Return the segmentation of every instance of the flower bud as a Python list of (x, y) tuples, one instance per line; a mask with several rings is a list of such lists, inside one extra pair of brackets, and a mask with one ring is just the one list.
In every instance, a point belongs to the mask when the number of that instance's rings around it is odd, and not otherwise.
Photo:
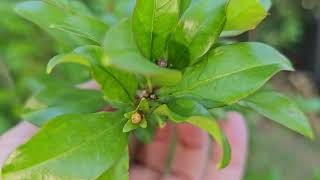
[(157, 65), (161, 67), (167, 67), (168, 65), (167, 61), (164, 59), (160, 59), (157, 61)]
[(139, 112), (135, 112), (131, 117), (131, 120), (133, 124), (137, 124), (141, 122), (142, 120), (142, 116)]

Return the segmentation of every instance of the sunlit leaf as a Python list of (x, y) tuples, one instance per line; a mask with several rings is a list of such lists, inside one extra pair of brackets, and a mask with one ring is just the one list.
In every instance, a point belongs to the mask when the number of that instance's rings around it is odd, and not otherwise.
[(181, 18), (178, 25), (175, 29), (169, 41), (168, 48), (168, 56), (169, 64), (176, 68), (183, 68), (188, 65), (196, 63), (200, 57), (204, 55), (213, 45), (223, 29), (226, 18), (226, 1), (224, 0), (199, 0), (191, 5), (185, 12)]
[[(2, 176), (3, 180), (22, 179), (68, 179), (72, 180), (87, 179), (95, 179), (111, 168), (127, 149), (128, 135), (122, 132), (122, 128), (125, 122), (120, 113), (98, 113), (89, 115), (68, 115), (60, 116), (51, 121), (47, 124), (27, 143), (19, 147), (9, 158), (6, 162), (2, 170)], [(38, 150), (40, 145), (41, 151)], [(64, 140), (62, 144), (60, 140)]]
[(203, 58), (201, 62), (192, 67), (188, 68), (183, 74), (183, 78), (176, 86), (162, 88), (159, 92), (160, 97), (164, 99), (172, 97), (191, 97), (205, 103), (208, 108), (218, 107), (220, 106), (232, 104), (250, 95), (263, 86), (273, 75), (282, 70), (292, 70), (292, 66), (288, 60), (276, 50), (266, 45), (259, 43), (236, 43), (231, 45), (221, 46), (216, 48)]
[(274, 121), (299, 133), (312, 139), (314, 136), (311, 128), (307, 118), (303, 113), (297, 106), (295, 103), (286, 97), (278, 93), (270, 91), (259, 91), (240, 102), (240, 106), (241, 105), (248, 107), (269, 118)]
[(133, 15), (132, 26), (133, 31), (134, 35), (137, 45), (141, 51), (144, 56), (152, 61), (162, 58), (166, 57), (165, 51), (168, 38), (173, 29), (175, 28), (177, 23), (178, 23), (180, 10), (179, 4), (179, 0), (138, 0), (136, 4)]

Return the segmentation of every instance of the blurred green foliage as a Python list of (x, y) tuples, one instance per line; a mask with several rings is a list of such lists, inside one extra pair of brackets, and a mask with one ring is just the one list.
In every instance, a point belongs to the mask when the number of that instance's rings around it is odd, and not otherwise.
[[(20, 120), (20, 113), (24, 103), (29, 96), (37, 92), (44, 87), (44, 82), (49, 82), (58, 81), (57, 79), (62, 79), (70, 84), (80, 83), (88, 77), (87, 72), (81, 67), (67, 66), (59, 69), (52, 78), (45, 74), (45, 68), (48, 60), (54, 55), (68, 49), (61, 49), (59, 45), (45, 32), (37, 26), (19, 17), (14, 11), (14, 6), (21, 0), (1, 0), (0, 5), (0, 15), (5, 18), (0, 18), (0, 134)], [(46, 80), (50, 78), (50, 81)]]
[(254, 39), (268, 43), (279, 48), (288, 49), (293, 49), (297, 47), (301, 41), (305, 32), (305, 28), (306, 24), (311, 22), (312, 18), (320, 16), (320, 0), (272, 0), (273, 4), (271, 8), (270, 15), (266, 19), (255, 31), (251, 33)]
[[(88, 75), (81, 67), (69, 66), (65, 66), (58, 69), (52, 78), (45, 75), (45, 67), (48, 60), (54, 55), (68, 50), (68, 48), (63, 48), (46, 33), (38, 27), (16, 15), (13, 10), (14, 5), (23, 0), (1, 0), (0, 5), (0, 26), (0, 134), (15, 124), (20, 120), (20, 116), (24, 103), (30, 95), (38, 92), (45, 86), (44, 84), (49, 78), (52, 83), (76, 84), (87, 79)], [(302, 166), (298, 160), (304, 161), (303, 156), (302, 158), (290, 161), (292, 154), (288, 152), (288, 143), (276, 149), (284, 149), (286, 152), (279, 153), (273, 152), (280, 156), (271, 158), (269, 153), (274, 151), (273, 146), (276, 146), (283, 141), (293, 140), (302, 142), (297, 146), (290, 146), (297, 149), (293, 155), (301, 156), (301, 151), (307, 151), (304, 146), (311, 147), (310, 143), (307, 143), (288, 132), (277, 129), (273, 131), (268, 130), (264, 131), (257, 131), (256, 127), (261, 121), (254, 121), (250, 126), (251, 134), (257, 134), (257, 136), (251, 138), (253, 155), (249, 160), (248, 173), (246, 179), (251, 180), (273, 180), (292, 179), (295, 174), (300, 172), (309, 173), (307, 175), (295, 178), (307, 177), (316, 180), (320, 180), (320, 176), (319, 169), (310, 169), (310, 165), (306, 166), (301, 169), (296, 169), (297, 172), (290, 176), (286, 176), (288, 169), (292, 171), (292, 167), (286, 167), (287, 164), (296, 164), (296, 166)], [(273, 5), (271, 9), (270, 16), (266, 20), (256, 31), (251, 34), (256, 40), (266, 42), (279, 48), (292, 49), (299, 45), (303, 37), (304, 30), (304, 26), (310, 16), (320, 17), (320, 0), (273, 0)], [(120, 0), (83, 0), (82, 2), (88, 6), (88, 11), (96, 16), (99, 16), (103, 21), (111, 24), (128, 15), (134, 6), (134, 1), (130, 0), (121, 0), (122, 3), (113, 3)], [(320, 107), (320, 101), (318, 98), (306, 100), (302, 98), (296, 98), (298, 103), (305, 111), (319, 111)], [(278, 144), (270, 140), (272, 139), (279, 139)], [(257, 117), (252, 117), (249, 119), (260, 119)], [(273, 136), (265, 135), (272, 132)], [(128, 7), (127, 1), (132, 1)], [(60, 82), (57, 77), (65, 81)], [(281, 165), (281, 161), (287, 162)], [(318, 165), (316, 162), (311, 165)]]

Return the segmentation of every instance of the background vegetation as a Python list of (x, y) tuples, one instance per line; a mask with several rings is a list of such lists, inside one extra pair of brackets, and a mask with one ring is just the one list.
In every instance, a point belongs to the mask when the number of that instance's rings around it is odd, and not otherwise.
[[(239, 37), (237, 40), (244, 40), (248, 39), (265, 42), (276, 47), (289, 56), (299, 71), (293, 74), (289, 73), (280, 74), (273, 80), (275, 88), (289, 93), (296, 98), (297, 102), (310, 116), (318, 138), (313, 142), (306, 139), (269, 121), (262, 121), (260, 117), (252, 114), (247, 114), (251, 134), (250, 145), (250, 154), (247, 174), (245, 179), (252, 180), (260, 179), (265, 180), (294, 180), (309, 179), (320, 180), (320, 119), (318, 115), (320, 111), (320, 101), (318, 97), (318, 90), (320, 82), (320, 2), (316, 0), (274, 0), (269, 17), (255, 30)], [(24, 105), (30, 95), (38, 93), (49, 82), (53, 84), (58, 83), (62, 85), (73, 85), (88, 79), (88, 74), (79, 67), (64, 66), (54, 73), (54, 76), (47, 76), (45, 72), (45, 65), (54, 54), (72, 49), (72, 44), (68, 46), (61, 45), (38, 27), (16, 15), (13, 11), (13, 6), (20, 0), (1, 0), (0, 5), (0, 58), (0, 134), (20, 121)], [(82, 0), (87, 4), (90, 11), (103, 18), (106, 22), (113, 23), (130, 12), (131, 6), (121, 5), (113, 6), (112, 0)]]

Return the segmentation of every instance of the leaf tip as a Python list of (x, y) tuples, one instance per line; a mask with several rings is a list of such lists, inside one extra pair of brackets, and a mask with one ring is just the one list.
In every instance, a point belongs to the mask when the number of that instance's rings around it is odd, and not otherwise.
[(309, 129), (307, 133), (305, 133), (305, 136), (311, 140), (315, 140), (315, 138), (316, 138), (312, 129), (310, 127), (310, 131)]
[(54, 67), (58, 64), (54, 63), (54, 61), (49, 61), (48, 65), (47, 63), (46, 72), (47, 74), (51, 74), (54, 68)]
[(128, 130), (128, 129), (124, 127), (122, 130), (123, 133), (127, 133), (131, 130)]

